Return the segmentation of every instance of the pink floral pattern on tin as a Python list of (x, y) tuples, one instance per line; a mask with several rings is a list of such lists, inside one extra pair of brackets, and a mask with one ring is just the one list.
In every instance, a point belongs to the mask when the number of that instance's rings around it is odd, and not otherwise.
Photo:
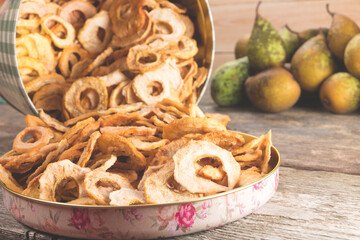
[(98, 239), (143, 239), (176, 236), (195, 232), (220, 226), (243, 217), (251, 213), (260, 207), (268, 201), (274, 193), (277, 188), (279, 181), (278, 169), (267, 178), (249, 188), (234, 192), (215, 198), (191, 203), (179, 204), (173, 204), (150, 207), (106, 208), (82, 208), (66, 207), (59, 205), (49, 205), (27, 199), (23, 199), (3, 189), (4, 204), (15, 218), (26, 225), (51, 234), (56, 234), (75, 238)]

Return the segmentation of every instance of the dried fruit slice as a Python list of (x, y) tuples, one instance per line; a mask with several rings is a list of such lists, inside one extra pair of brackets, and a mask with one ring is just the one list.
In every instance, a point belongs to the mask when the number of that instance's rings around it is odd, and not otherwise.
[(137, 170), (135, 171), (143, 170), (146, 166), (146, 161), (145, 157), (141, 154), (131, 142), (131, 141), (114, 133), (103, 133), (98, 140), (97, 146), (102, 153), (115, 155), (119, 157), (125, 157), (125, 162), (119, 162), (118, 165), (124, 166), (124, 169)]
[(164, 39), (164, 40), (176, 42), (179, 41), (184, 34), (186, 29), (185, 26), (178, 13), (177, 14), (174, 10), (167, 8), (158, 8), (153, 10), (149, 13), (151, 17), (155, 23), (156, 35), (156, 37)]
[(46, 68), (50, 73), (55, 72), (55, 64), (56, 66), (55, 60), (55, 56), (53, 48), (51, 45), (51, 40), (50, 40), (46, 37), (38, 33), (30, 33), (32, 34), (27, 35), (34, 40), (36, 45), (36, 48), (38, 52), (40, 62), (43, 63)]
[(175, 68), (169, 63), (158, 69), (153, 71), (149, 71), (143, 74), (139, 74), (133, 81), (133, 89), (137, 97), (138, 97), (145, 103), (149, 105), (155, 104), (165, 98), (176, 98), (176, 93), (174, 97), (174, 89), (181, 88), (182, 82), (183, 81), (177, 68)]
[(176, 57), (180, 59), (187, 59), (192, 58), (196, 55), (198, 51), (197, 44), (196, 40), (190, 38), (186, 36), (182, 36), (178, 42), (179, 51), (175, 54)]
[(97, 12), (97, 10), (95, 6), (94, 6), (90, 3), (86, 1), (76, 0), (72, 0), (62, 4), (59, 12), (59, 16), (64, 19), (71, 24), (77, 29), (81, 27), (84, 23), (86, 19), (93, 17)]
[(125, 126), (123, 127), (104, 127), (100, 129), (101, 133), (115, 133), (119, 135), (120, 136), (151, 136), (155, 135), (156, 131), (156, 128), (153, 128), (141, 126)]
[[(191, 141), (186, 145), (177, 151), (173, 157), (175, 165), (174, 176), (176, 181), (186, 188), (189, 191), (193, 193), (206, 193), (210, 194), (229, 190), (233, 189), (239, 180), (240, 174), (240, 167), (229, 151), (223, 149), (212, 143), (204, 141)], [(227, 180), (225, 186), (205, 178), (199, 176), (199, 172), (201, 168), (200, 161), (208, 158), (217, 160), (222, 164), (221, 168), (226, 174)]]
[(160, 148), (159, 148), (154, 157), (149, 163), (149, 166), (157, 166), (162, 165), (170, 161), (175, 153), (189, 142), (189, 140), (185, 139), (179, 139), (174, 141), (173, 141), (164, 146)]
[(165, 55), (158, 52), (154, 49), (150, 47), (147, 45), (137, 45), (129, 49), (129, 52), (127, 57), (126, 60), (130, 71), (144, 73), (151, 70), (154, 70), (162, 66), (166, 63), (165, 60)]
[[(39, 199), (57, 202), (64, 201), (70, 201), (79, 198), (87, 196), (84, 186), (83, 182), (86, 174), (91, 170), (87, 168), (82, 168), (68, 160), (57, 162), (49, 164), (43, 174), (39, 179), (40, 187), (40, 192)], [(70, 190), (64, 191), (66, 192), (63, 196), (63, 188), (68, 188), (69, 186)]]
[(64, 77), (58, 74), (53, 74), (49, 75), (44, 75), (40, 76), (35, 79), (28, 82), (24, 84), (25, 89), (28, 94), (35, 92), (36, 92), (42, 87), (49, 84), (65, 84), (65, 80)]
[(111, 19), (112, 25), (112, 29), (115, 35), (120, 38), (126, 38), (130, 36), (134, 35), (140, 31), (144, 26), (146, 22), (146, 15), (144, 10), (142, 9), (144, 2), (143, 0), (118, 0), (113, 2), (109, 11), (109, 15)]
[(174, 120), (169, 124), (164, 127), (163, 132), (163, 138), (165, 138), (171, 140), (178, 139), (187, 134), (192, 133), (199, 133), (203, 134), (215, 131), (226, 131), (226, 127), (215, 119), (203, 118), (182, 117), (184, 118)]
[[(88, 112), (95, 111), (103, 110), (107, 109), (108, 100), (108, 96), (106, 87), (104, 82), (98, 78), (90, 77), (85, 77), (77, 80), (73, 83), (64, 96), (64, 103), (65, 109), (72, 115), (70, 116), (76, 117)], [(91, 109), (87, 109), (81, 106), (81, 95), (85, 92), (91, 90), (96, 92), (98, 101), (95, 107)]]
[[(64, 48), (70, 46), (74, 43), (75, 37), (75, 30), (73, 26), (68, 22), (62, 18), (56, 15), (47, 15), (41, 19), (41, 26), (44, 32), (48, 34), (51, 38), (54, 44), (59, 48)], [(50, 29), (52, 25), (53, 27), (53, 22), (59, 24), (64, 28), (64, 32), (62, 32), (62, 34), (56, 34)], [(59, 35), (63, 36), (59, 38)]]
[(201, 194), (195, 194), (190, 192), (185, 189), (178, 183), (174, 179), (174, 169), (175, 165), (173, 161), (169, 161), (168, 163), (164, 165), (161, 169), (153, 173), (145, 179), (144, 183), (145, 197), (147, 203), (156, 204), (166, 203), (170, 202), (187, 201), (193, 200), (198, 198), (202, 196)]
[(102, 170), (94, 170), (88, 173), (87, 173), (85, 177), (84, 182), (85, 189), (88, 195), (95, 199), (96, 203), (102, 205), (108, 205), (110, 201), (109, 196), (111, 192), (122, 189), (123, 188), (127, 188), (132, 189), (131, 185), (127, 179), (117, 174), (109, 173)]
[(259, 169), (255, 167), (252, 167), (245, 170), (242, 170), (241, 173), (239, 183), (239, 187), (247, 186), (248, 185), (255, 182), (260, 180), (264, 175), (260, 173), (260, 169)]
[(101, 135), (99, 131), (95, 131), (97, 132), (92, 133), (86, 147), (85, 147), (83, 152), (81, 155), (77, 164), (78, 165), (81, 167), (85, 167), (91, 156), (94, 150), (95, 146), (96, 143), (98, 139)]
[(112, 34), (110, 26), (111, 24), (109, 15), (107, 11), (101, 11), (94, 16), (86, 20), (85, 24), (80, 30), (78, 34), (78, 38), (79, 42), (83, 45), (83, 47), (91, 53), (103, 51), (111, 40)]
[[(50, 139), (54, 137), (54, 136), (52, 132), (49, 128), (39, 127), (27, 127), (18, 134), (17, 135), (14, 140), (13, 144), (13, 148), (16, 152), (21, 153), (29, 152), (39, 148), (43, 147), (49, 143)], [(34, 141), (28, 142), (23, 142), (23, 140), (29, 133)]]
[(144, 204), (145, 202), (145, 193), (142, 191), (131, 189), (126, 188), (122, 188), (119, 190), (111, 192), (109, 196), (110, 200), (110, 205), (119, 206), (126, 206), (140, 204)]
[(69, 77), (72, 71), (73, 66), (77, 63), (83, 60), (87, 57), (88, 57), (88, 52), (84, 49), (82, 48), (80, 44), (76, 44), (78, 45), (71, 46), (64, 48), (59, 59), (59, 61), (58, 66), (60, 70), (62, 75), (66, 77)]
[(5, 185), (5, 186), (11, 190), (16, 192), (19, 193), (23, 192), (24, 189), (20, 186), (20, 185), (13, 177), (11, 173), (11, 172), (6, 169), (1, 165), (0, 166), (0, 179)]

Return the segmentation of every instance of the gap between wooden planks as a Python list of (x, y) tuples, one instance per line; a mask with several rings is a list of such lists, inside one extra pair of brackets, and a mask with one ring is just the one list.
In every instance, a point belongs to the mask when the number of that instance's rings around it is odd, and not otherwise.
[[(360, 25), (360, 0), (319, 0), (315, 1), (307, 0), (269, 0), (262, 3), (260, 9), (260, 14), (271, 22), (278, 29), (287, 24), (294, 30), (298, 31), (310, 28), (330, 27), (331, 22), (331, 18), (326, 9), (326, 3), (330, 3), (330, 8), (333, 12), (337, 12), (345, 15), (351, 18)], [(230, 0), (226, 1), (220, 0), (209, 0), (213, 16), (216, 36), (216, 52), (233, 52), (237, 39), (243, 35), (251, 32), (255, 17), (255, 10), (258, 0)]]

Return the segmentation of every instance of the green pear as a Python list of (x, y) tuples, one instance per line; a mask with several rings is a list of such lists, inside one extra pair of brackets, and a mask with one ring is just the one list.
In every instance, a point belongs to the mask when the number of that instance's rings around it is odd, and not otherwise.
[(287, 25), (286, 25), (279, 30), (279, 34), (283, 41), (286, 49), (286, 62), (290, 62), (293, 55), (300, 45), (300, 40), (298, 34), (294, 33), (292, 30), (291, 31)]
[(247, 48), (250, 37), (250, 34), (247, 34), (238, 39), (238, 40), (235, 47), (235, 58), (238, 59), (247, 56)]
[(259, 14), (259, 7), (261, 2), (258, 3), (256, 10), (256, 18), (248, 45), (247, 52), (251, 68), (257, 72), (258, 72), (271, 67), (282, 66), (286, 59), (286, 51), (285, 46), (279, 34), (270, 22), (264, 18)]
[(331, 53), (326, 44), (326, 40), (324, 35), (321, 31), (318, 35), (310, 39), (301, 46), (295, 53), (292, 59), (291, 64), (291, 71), (303, 90), (310, 92), (315, 92), (319, 87), (321, 83), (335, 71), (335, 61)]
[(321, 32), (319, 31), (323, 32), (324, 35), (327, 36), (329, 28), (320, 28), (322, 29), (317, 28), (318, 29), (308, 29), (297, 33), (299, 38), (300, 44), (301, 45), (310, 39), (316, 36)]
[(249, 61), (247, 57), (243, 57), (243, 58), (228, 62), (219, 67), (214, 73), (211, 80), (211, 95), (214, 101), (220, 106), (236, 106), (241, 104), (245, 99), (244, 97), (245, 95), (243, 88), (244, 82), (248, 78), (250, 71)]
[(327, 4), (327, 9), (328, 13), (332, 16), (332, 23), (327, 36), (328, 47), (332, 52), (338, 59), (343, 60), (344, 56), (345, 49), (349, 41), (356, 35), (360, 32), (358, 25), (354, 21), (347, 17), (343, 15), (331, 12), (329, 8), (329, 4)]
[(351, 39), (345, 49), (344, 60), (345, 65), (349, 73), (350, 73), (355, 77), (360, 79), (360, 34), (358, 34), (353, 38)]
[(278, 67), (275, 67), (264, 71), (252, 77), (250, 77), (246, 80), (245, 85), (246, 92), (249, 99), (254, 106), (266, 112), (279, 112), (284, 111), (290, 108), (297, 102), (299, 98), (301, 93), (301, 89), (298, 83), (294, 79), (291, 73), (282, 68)]
[(322, 83), (319, 93), (321, 102), (324, 108), (334, 113), (341, 114), (345, 114), (353, 112), (360, 108), (360, 81), (348, 73), (344, 72), (340, 72), (332, 75)]

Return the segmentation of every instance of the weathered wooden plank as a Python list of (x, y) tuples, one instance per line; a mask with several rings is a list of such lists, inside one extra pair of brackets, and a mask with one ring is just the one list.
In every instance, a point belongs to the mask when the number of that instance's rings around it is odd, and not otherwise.
[[(332, 11), (338, 12), (348, 16), (360, 24), (360, 5), (358, 0), (329, 0), (301, 1), (285, 0), (281, 1), (277, 0), (269, 0), (262, 3), (260, 10), (261, 15), (271, 21), (275, 27), (279, 29), (283, 25), (288, 24), (294, 30), (298, 31), (310, 28), (330, 27), (331, 21), (331, 16), (326, 12), (325, 3), (330, 3)], [(227, 52), (233, 52), (237, 39), (243, 35), (251, 32), (255, 16), (255, 8), (258, 1), (252, 0), (232, 0), (228, 1), (218, 0), (209, 0), (214, 20), (216, 35), (216, 51)]]
[[(280, 171), (280, 184), (277, 192), (269, 202), (253, 214), (245, 218), (219, 228), (183, 237), (171, 238), (172, 240), (179, 239), (189, 240), (198, 239), (290, 239), (360, 239), (360, 207), (358, 203), (360, 202), (360, 176), (356, 176), (338, 173), (309, 171), (282, 167)], [(0, 216), (2, 220), (0, 224), (0, 239), (23, 239), (27, 232), (29, 239), (45, 240), (52, 239), (65, 239), (63, 238), (54, 238), (43, 233), (35, 233), (16, 221), (1, 206), (0, 211)], [(10, 235), (6, 233), (10, 231), (14, 233)]]

